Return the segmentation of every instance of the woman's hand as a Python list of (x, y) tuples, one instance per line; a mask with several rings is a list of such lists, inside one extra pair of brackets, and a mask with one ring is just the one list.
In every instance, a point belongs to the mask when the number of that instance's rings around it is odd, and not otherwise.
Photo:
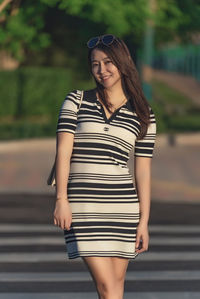
[(62, 229), (65, 229), (70, 230), (71, 223), (72, 219), (72, 214), (69, 202), (65, 199), (58, 199), (60, 200), (56, 200), (56, 204), (54, 212), (54, 224), (58, 226)]
[(148, 224), (146, 223), (141, 223), (143, 222), (139, 223), (137, 227), (136, 243), (135, 245), (137, 254), (148, 250), (149, 238), (148, 228)]

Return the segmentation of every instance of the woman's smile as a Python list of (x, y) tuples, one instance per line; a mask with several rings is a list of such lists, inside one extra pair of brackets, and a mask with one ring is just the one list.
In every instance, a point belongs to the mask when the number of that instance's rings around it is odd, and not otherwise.
[(101, 80), (103, 81), (107, 81), (111, 76), (104, 76), (106, 77), (102, 77)]

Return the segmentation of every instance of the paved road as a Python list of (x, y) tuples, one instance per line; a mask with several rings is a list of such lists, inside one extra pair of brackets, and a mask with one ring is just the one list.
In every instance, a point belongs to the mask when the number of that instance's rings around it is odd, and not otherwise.
[[(175, 147), (168, 144), (166, 135), (160, 135), (157, 137), (152, 166), (152, 199), (163, 201), (180, 202), (200, 202), (200, 196), (199, 163), (200, 139), (200, 133), (194, 134), (181, 134), (176, 137), (177, 142)], [(34, 193), (54, 194), (54, 190), (46, 185), (46, 179), (52, 165), (55, 153), (55, 139), (35, 139), (15, 142), (0, 142), (0, 193)], [(133, 154), (130, 155), (129, 165), (131, 172), (133, 168)]]
[[(55, 140), (45, 140), (14, 142), (0, 144), (0, 282), (0, 299), (59, 299), (63, 298), (68, 299), (93, 299), (97, 298), (94, 285), (84, 264), (81, 259), (68, 260), (62, 231), (53, 225), (54, 193), (53, 189), (45, 185), (45, 180), (54, 157)], [(130, 262), (127, 273), (124, 299), (187, 299), (193, 299), (200, 298), (200, 221), (199, 212), (200, 208), (199, 169), (198, 161), (200, 145), (198, 139), (194, 136), (177, 136), (177, 147), (169, 146), (164, 135), (159, 137), (155, 151), (152, 172), (152, 198), (150, 222), (150, 246), (148, 252), (143, 253), (134, 260)]]
[(198, 81), (194, 78), (191, 76), (178, 73), (160, 70), (154, 70), (153, 73), (153, 78), (154, 78), (165, 83), (169, 86), (173, 88), (186, 96), (190, 99), (198, 106), (200, 105), (200, 96), (199, 98), (200, 90), (200, 86), (199, 81)]
[[(1, 194), (0, 199), (0, 236), (1, 240), (0, 255), (0, 299), (30, 299), (34, 298), (43, 299), (50, 298), (59, 299), (63, 298), (68, 299), (93, 299), (97, 298), (94, 285), (82, 259), (68, 260), (63, 237), (63, 232), (52, 224), (52, 214), (54, 207), (54, 197), (50, 195), (23, 195), (19, 194), (15, 195)], [(124, 299), (136, 298), (140, 299), (199, 298), (200, 294), (200, 221), (199, 214), (200, 204), (179, 203), (179, 204), (164, 203), (153, 201), (150, 223), (150, 246), (148, 252), (143, 253), (129, 264), (126, 278)]]

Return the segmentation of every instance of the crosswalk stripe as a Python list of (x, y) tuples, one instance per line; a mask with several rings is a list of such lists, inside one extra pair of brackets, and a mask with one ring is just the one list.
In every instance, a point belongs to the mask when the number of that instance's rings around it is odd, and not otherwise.
[(56, 226), (52, 224), (53, 225), (47, 224), (1, 224), (0, 227), (0, 233), (3, 232), (40, 232), (61, 232), (61, 229)]
[[(3, 232), (53, 232), (62, 232), (62, 230), (56, 226), (52, 224), (1, 224), (0, 227), (0, 233)], [(173, 225), (149, 225), (149, 231), (153, 233), (155, 232), (164, 233), (188, 233), (192, 232), (195, 233), (199, 233), (200, 231), (200, 225), (175, 225), (171, 224)]]
[[(51, 224), (0, 224), (1, 244), (0, 261), (2, 269), (0, 272), (0, 299), (72, 299), (97, 299), (97, 295), (90, 273), (86, 269), (81, 266), (83, 262), (81, 258), (73, 259), (68, 259), (67, 252), (60, 247), (65, 245), (63, 233), (63, 230)], [(190, 264), (188, 270), (183, 267), (179, 268), (178, 263), (184, 264), (186, 262), (196, 263), (200, 262), (200, 252), (197, 250), (200, 243), (198, 236), (200, 230), (200, 226), (196, 225), (192, 226), (184, 225), (149, 225), (150, 239), (150, 247), (149, 251), (139, 254), (136, 259), (130, 261), (131, 265), (126, 274), (126, 285), (124, 299), (169, 299), (173, 298), (180, 299), (200, 299), (200, 278), (200, 271), (197, 266), (194, 271)], [(57, 270), (48, 271), (51, 266), (45, 269), (40, 266), (48, 263), (61, 264), (65, 264), (69, 271), (62, 270), (65, 268), (57, 268)], [(147, 269), (143, 266), (146, 262), (155, 263), (156, 267), (152, 266)], [(165, 264), (172, 263), (178, 265), (170, 268), (163, 266)], [(12, 270), (11, 266), (15, 269), (16, 264), (18, 271)], [(30, 266), (22, 268), (21, 265), (32, 265)], [(61, 292), (53, 292), (58, 289)], [(139, 265), (136, 269), (133, 266)], [(191, 289), (193, 292), (186, 292)], [(84, 292), (77, 292), (82, 289)], [(159, 268), (156, 269), (159, 262)], [(49, 290), (53, 290), (52, 294)]]
[[(67, 253), (63, 252), (44, 252), (36, 253), (38, 252), (32, 253), (18, 253), (11, 252), (13, 253), (0, 253), (0, 262), (3, 263), (14, 262), (12, 263), (25, 262), (53, 262), (51, 261), (57, 262), (68, 261)], [(189, 252), (178, 252), (180, 251), (174, 252), (148, 252), (148, 251), (140, 254), (136, 257), (135, 261), (139, 262), (140, 261), (195, 261), (200, 261), (200, 252), (191, 251)], [(70, 262), (79, 262), (80, 260), (76, 259), (74, 259)]]
[[(0, 275), (0, 282), (28, 282), (32, 281), (32, 282), (36, 281), (45, 282), (56, 282), (56, 281), (60, 282), (67, 281), (65, 282), (74, 281), (93, 281), (89, 273), (90, 272), (71, 272), (65, 273), (61, 272), (51, 273), (44, 273), (42, 272), (38, 273), (26, 272), (14, 273), (2, 272)], [(200, 280), (200, 271), (151, 271), (151, 276), (149, 272), (143, 271), (128, 271), (126, 275), (126, 280), (132, 280), (136, 281), (143, 280), (169, 280), (167, 281), (174, 280)]]
[[(68, 262), (67, 254), (64, 252), (55, 252), (51, 253), (41, 252), (39, 253), (0, 253), (0, 263), (6, 263), (10, 262), (14, 263), (25, 262), (37, 262), (35, 263), (44, 262), (53, 262), (51, 261), (57, 262), (66, 261)], [(75, 259), (71, 262), (78, 262), (78, 259)]]
[(149, 225), (149, 231), (153, 232), (168, 233), (175, 233), (173, 232), (180, 233), (188, 233), (192, 232), (195, 233), (199, 233), (200, 231), (200, 225), (176, 225), (172, 224), (170, 225)]
[[(96, 293), (92, 292), (82, 293), (84, 292), (72, 292), (74, 293), (69, 292), (70, 293), (17, 293), (10, 293), (12, 294), (5, 293), (1, 293), (0, 295), (0, 299), (73, 299), (96, 299), (98, 298)], [(166, 292), (168, 293), (160, 292), (125, 292), (124, 297), (124, 299), (178, 299), (199, 299), (200, 297), (200, 292)]]
[(196, 236), (195, 238), (193, 237), (189, 238), (191, 237), (157, 237), (151, 236), (149, 242), (150, 245), (184, 245), (200, 245), (200, 238), (199, 240)]
[[(96, 293), (92, 292), (82, 293), (84, 292), (78, 293), (72, 293), (68, 292), (66, 293), (23, 293), (0, 293), (0, 299), (73, 299), (96, 299), (98, 298)], [(132, 293), (124, 297), (124, 299), (132, 299)]]
[(11, 246), (22, 245), (58, 245), (62, 245), (65, 243), (64, 240), (64, 236), (62, 237), (50, 237), (39, 236), (35, 237), (17, 237), (16, 239), (6, 238), (1, 238), (1, 245), (7, 245)]
[(193, 251), (188, 252), (184, 252), (176, 251), (178, 252), (173, 251), (175, 252), (146, 252), (139, 254), (137, 258), (139, 262), (140, 261), (176, 261), (199, 261), (200, 259), (200, 252), (191, 252)]
[[(55, 236), (49, 237), (41, 236), (37, 236), (35, 237), (18, 237), (14, 239), (14, 238), (1, 237), (1, 246), (6, 245), (12, 246), (21, 245), (61, 245), (65, 244), (64, 240), (64, 236), (54, 237)], [(157, 237), (151, 236), (149, 244), (152, 245), (200, 245), (200, 239), (192, 237), (184, 237), (186, 238), (180, 237), (176, 238), (174, 237), (168, 238), (170, 237)]]

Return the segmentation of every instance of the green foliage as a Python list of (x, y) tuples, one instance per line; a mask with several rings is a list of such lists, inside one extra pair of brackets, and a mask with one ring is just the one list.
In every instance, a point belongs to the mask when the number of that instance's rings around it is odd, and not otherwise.
[(4, 49), (8, 52), (19, 61), (23, 61), (25, 53), (24, 52), (27, 48), (32, 49), (36, 51), (49, 46), (50, 44), (50, 36), (46, 33), (42, 31), (45, 25), (44, 20), (44, 15), (48, 7), (38, 1), (36, 6), (34, 1), (24, 1), (22, 6), (17, 9), (17, 13), (11, 15), (12, 5), (8, 5), (5, 10), (1, 13), (1, 17), (5, 19), (2, 26), (0, 30), (0, 49)]
[(41, 68), (21, 68), (15, 71), (10, 71), (0, 72), (0, 88), (1, 98), (7, 99), (0, 104), (0, 115), (2, 116), (6, 115), (15, 116), (19, 116), (23, 115), (24, 117), (36, 115), (54, 115), (56, 110), (66, 94), (73, 86), (73, 75), (69, 70), (61, 69)]
[(157, 6), (156, 15), (154, 19), (155, 21), (156, 34), (155, 37), (156, 44), (160, 44), (179, 39), (179, 41), (183, 43), (187, 43), (191, 41), (195, 33), (199, 34), (200, 24), (200, 17), (199, 19), (200, 11), (200, 4), (199, 0), (172, 0), (168, 1), (164, 0), (156, 0)]
[[(81, 17), (81, 18), (90, 20), (95, 23), (104, 23), (106, 26), (106, 32), (109, 33), (111, 32), (121, 37), (132, 34), (136, 40), (142, 42), (142, 38), (145, 28), (147, 19), (153, 21), (156, 29), (156, 42), (158, 43), (176, 39), (178, 35), (184, 41), (191, 39), (190, 32), (198, 32), (200, 28), (200, 2), (196, 0), (154, 0), (155, 8), (151, 9), (149, 0), (103, 0), (99, 1), (87, 0), (54, 0), (53, 3), (68, 14)], [(45, 4), (53, 6), (52, 1), (50, 0), (40, 0)]]
[(180, 116), (180, 115), (169, 119), (169, 121), (168, 126), (170, 131), (175, 132), (173, 131), (184, 132), (191, 132), (200, 131), (200, 119), (199, 115), (188, 115)]
[(153, 80), (152, 84), (153, 88), (153, 101), (151, 105), (156, 117), (157, 123), (158, 133), (171, 132), (200, 131), (200, 120), (199, 116), (200, 112), (200, 107), (194, 104), (191, 100), (181, 93), (170, 87), (164, 83), (157, 80)]
[(199, 35), (200, 25), (200, 1), (198, 0), (176, 0), (176, 2), (181, 11), (183, 11), (184, 15), (183, 17), (184, 21), (178, 27), (176, 31), (177, 31), (177, 35), (181, 37), (182, 40), (186, 42), (192, 37), (188, 36), (192, 33), (193, 37), (196, 32), (197, 36)]
[(61, 68), (21, 68), (15, 71), (0, 71), (0, 97), (3, 101), (0, 101), (0, 139), (12, 139), (47, 136), (55, 136), (56, 125), (60, 107), (67, 93), (75, 89), (84, 89), (86, 90), (94, 87), (94, 83), (90, 80), (80, 80), (76, 73), (72, 73), (70, 70)]
[(16, 104), (15, 105), (16, 100), (16, 96), (18, 87), (18, 82), (16, 76), (16, 72), (12, 71), (7, 71), (3, 72), (0, 72), (0, 116), (2, 116), (6, 115), (10, 116), (15, 114)]
[[(89, 21), (95, 25), (89, 28), (83, 28), (89, 33), (93, 31), (95, 35), (98, 34), (95, 30), (96, 24), (105, 28), (104, 32), (116, 34), (120, 37), (132, 36), (135, 44), (142, 45), (147, 20), (152, 20), (155, 25), (155, 39), (157, 44), (177, 39), (177, 35), (182, 41), (188, 41), (191, 37), (191, 33), (199, 32), (200, 26), (200, 5), (199, 1), (193, 0), (155, 0), (156, 6), (155, 12), (151, 12), (148, 7), (150, 0), (103, 0), (99, 1), (89, 0), (38, 0), (36, 5), (34, 0), (22, 1), (18, 9), (16, 14), (12, 14), (12, 3), (7, 6), (0, 15), (1, 19), (4, 20), (0, 29), (0, 49), (4, 49), (20, 61), (23, 61), (27, 49), (31, 49), (37, 51), (48, 47), (51, 42), (50, 35), (45, 31), (48, 24), (45, 24), (45, 17), (49, 9), (54, 9), (55, 13), (59, 9), (65, 12), (67, 17), (72, 16), (76, 16), (78, 21), (87, 22)], [(81, 31), (82, 25), (79, 26)], [(87, 33), (83, 33), (88, 36)]]
[(143, 29), (144, 24), (147, 14), (146, 4), (146, 0), (125, 1), (119, 0), (103, 0), (99, 1), (85, 0), (64, 0), (59, 3), (59, 8), (64, 9), (67, 13), (80, 16), (83, 18), (88, 19), (96, 23), (103, 23), (107, 26), (106, 33), (113, 33), (119, 35), (117, 36), (122, 36), (131, 33), (135, 36), (139, 37), (139, 35)]
[(162, 104), (167, 112), (172, 114), (178, 112), (176, 113), (182, 114), (186, 112), (191, 106), (192, 105), (190, 99), (178, 91), (170, 87), (161, 81), (155, 80), (152, 83), (154, 91), (155, 89), (156, 91), (156, 97)]
[(150, 104), (155, 115), (156, 121), (157, 130), (157, 134), (163, 133), (167, 132), (167, 124), (165, 120), (165, 112), (161, 105), (159, 105), (154, 99)]

